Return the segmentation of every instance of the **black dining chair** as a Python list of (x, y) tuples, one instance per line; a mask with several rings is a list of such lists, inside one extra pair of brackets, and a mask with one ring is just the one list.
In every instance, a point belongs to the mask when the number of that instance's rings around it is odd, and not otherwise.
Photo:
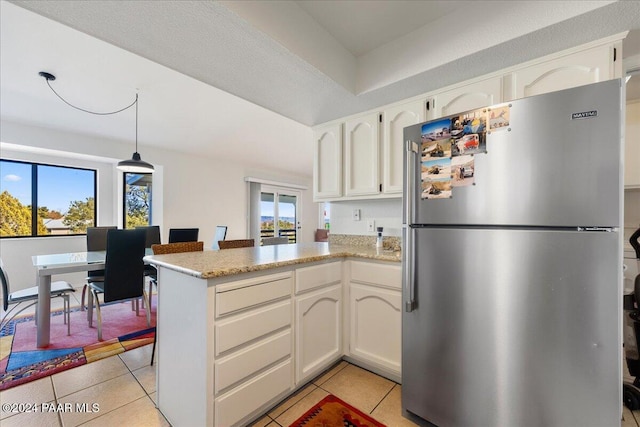
[[(102, 251), (106, 250), (107, 242), (107, 232), (118, 228), (115, 226), (100, 226), (98, 227), (88, 227), (86, 233), (86, 241), (87, 251)], [(100, 270), (93, 270), (88, 272), (87, 282), (90, 281), (96, 281), (103, 280), (104, 274), (104, 269)], [(81, 298), (81, 310), (85, 310), (85, 298), (87, 287), (87, 283), (83, 287)]]
[(169, 243), (187, 242), (198, 241), (199, 228), (173, 228), (169, 230)]
[[(161, 244), (160, 227), (158, 226), (136, 226), (136, 229), (144, 229), (146, 233), (146, 237), (145, 248), (151, 248), (152, 245)], [(149, 298), (148, 303), (151, 304), (152, 290), (152, 286), (157, 280), (157, 269), (153, 266), (145, 263), (144, 271), (145, 277), (149, 278), (149, 283), (148, 296)]]
[(219, 247), (219, 242), (225, 240), (227, 231), (227, 226), (216, 226), (216, 229), (212, 245), (212, 249), (215, 250), (221, 249)]
[(146, 234), (145, 247), (150, 249), (153, 244), (161, 244), (160, 226), (136, 226), (135, 229), (141, 229), (145, 230)]
[[(89, 281), (88, 285), (90, 289), (88, 309), (90, 328), (93, 322), (93, 304), (95, 299), (98, 325), (98, 339), (102, 341), (102, 319), (101, 306), (98, 295), (103, 294), (104, 304), (141, 298), (147, 299), (144, 284), (144, 262), (146, 234), (145, 230), (131, 229), (127, 230), (110, 230), (107, 235), (107, 242), (104, 279), (100, 281)], [(145, 304), (147, 326), (150, 326), (150, 304)]]
[[(9, 277), (4, 267), (5, 266), (0, 258), (0, 280), (2, 288), (3, 300), (3, 309), (5, 314), (0, 321), (0, 331), (14, 318), (24, 310), (34, 305), (37, 305), (38, 297), (38, 286), (35, 286), (19, 290), (12, 293), (10, 291)], [(70, 335), (70, 312), (69, 293), (76, 291), (67, 281), (57, 281), (51, 283), (50, 298), (59, 297), (63, 298), (63, 315), (64, 321), (67, 325), (67, 335)], [(13, 311), (20, 307), (21, 308), (12, 315)], [(29, 303), (25, 305), (21, 306), (22, 303)], [(10, 310), (9, 311), (9, 306), (13, 306)]]

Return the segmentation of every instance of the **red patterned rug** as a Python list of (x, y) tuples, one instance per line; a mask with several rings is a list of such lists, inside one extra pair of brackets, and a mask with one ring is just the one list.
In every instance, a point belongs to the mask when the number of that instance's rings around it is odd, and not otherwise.
[(0, 331), (0, 391), (19, 385), (139, 347), (153, 342), (155, 331), (156, 308), (155, 295), (151, 308), (151, 327), (147, 327), (145, 310), (141, 308), (139, 317), (132, 311), (130, 302), (109, 304), (102, 306), (103, 331), (103, 341), (97, 341), (97, 322), (94, 315), (93, 327), (89, 328), (85, 311), (80, 311), (79, 307), (71, 309), (71, 335), (67, 336), (67, 327), (63, 320), (62, 311), (52, 312), (51, 322), (50, 345), (43, 349), (36, 347), (36, 327), (33, 316), (22, 317), (14, 319)]
[(385, 427), (385, 425), (377, 421), (368, 415), (361, 412), (347, 403), (332, 395), (328, 395), (293, 423), (289, 427), (314, 427), (318, 426), (323, 427)]

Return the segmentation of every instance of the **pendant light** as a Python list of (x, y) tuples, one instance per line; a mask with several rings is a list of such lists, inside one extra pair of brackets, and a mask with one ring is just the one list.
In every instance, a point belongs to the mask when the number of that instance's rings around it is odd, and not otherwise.
[(47, 72), (42, 71), (38, 74), (45, 79), (49, 87), (55, 95), (68, 105), (78, 110), (96, 115), (112, 115), (126, 110), (135, 105), (135, 151), (130, 159), (118, 162), (117, 167), (120, 171), (135, 173), (154, 173), (154, 166), (142, 160), (140, 155), (138, 152), (138, 95), (137, 93), (134, 101), (129, 105), (116, 111), (108, 112), (96, 112), (87, 110), (73, 105), (60, 96), (53, 88), (49, 81), (53, 81), (57, 78), (52, 74)]
[(122, 160), (117, 164), (117, 168), (125, 172), (138, 173), (153, 173), (154, 169), (153, 165), (142, 160), (140, 155), (138, 152), (138, 94), (136, 94), (135, 105), (135, 125), (136, 123), (135, 132), (135, 151), (133, 154), (131, 159), (127, 160)]

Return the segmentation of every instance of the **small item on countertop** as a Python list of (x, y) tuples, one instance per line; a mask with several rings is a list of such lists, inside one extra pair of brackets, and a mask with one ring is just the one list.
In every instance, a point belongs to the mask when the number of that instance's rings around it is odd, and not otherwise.
[(376, 248), (383, 248), (383, 239), (382, 237), (383, 227), (377, 227), (377, 233)]

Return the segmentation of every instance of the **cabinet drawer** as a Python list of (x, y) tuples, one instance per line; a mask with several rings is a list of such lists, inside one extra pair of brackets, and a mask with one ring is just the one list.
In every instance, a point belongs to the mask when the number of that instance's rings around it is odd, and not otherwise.
[(291, 334), (291, 329), (276, 335), (231, 355), (215, 363), (215, 393), (217, 394), (222, 390), (258, 372), (262, 369), (283, 359), (291, 354), (292, 343)]
[(333, 263), (301, 268), (297, 269), (296, 272), (295, 290), (296, 294), (316, 288), (341, 282), (342, 278), (342, 262), (333, 262)]
[(273, 305), (246, 313), (227, 320), (220, 321), (215, 326), (215, 354), (216, 356), (230, 349), (290, 325), (292, 316), (291, 301), (287, 300)]
[(216, 287), (216, 318), (236, 311), (279, 299), (290, 295), (293, 281), (290, 271), (286, 273), (234, 282)]
[(351, 261), (351, 280), (353, 281), (400, 289), (402, 288), (402, 283), (401, 267), (394, 265), (387, 265), (367, 262)]
[(292, 381), (292, 363), (290, 358), (287, 361), (269, 370), (248, 382), (236, 388), (215, 400), (215, 426), (232, 426), (241, 421), (247, 416), (281, 394), (291, 389)]

